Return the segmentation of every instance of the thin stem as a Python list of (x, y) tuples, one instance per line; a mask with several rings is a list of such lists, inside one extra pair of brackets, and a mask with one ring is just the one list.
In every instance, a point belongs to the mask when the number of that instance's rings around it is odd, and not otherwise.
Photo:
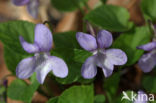
[(107, 0), (102, 0), (100, 1), (104, 4), (106, 4)]
[(87, 24), (87, 25), (90, 32), (95, 38), (95, 35), (96, 37), (95, 32), (92, 26), (88, 21)]
[(86, 2), (84, 3), (86, 7), (88, 10), (89, 12), (91, 9), (87, 3)]
[(79, 3), (78, 3), (74, 0), (72, 0), (74, 5), (80, 10), (83, 15), (85, 15), (85, 13), (83, 9)]
[(84, 21), (83, 24), (83, 32), (86, 32), (87, 31), (86, 27), (86, 23)]
[(5, 87), (5, 92), (3, 96), (4, 96), (4, 99), (6, 103), (7, 103), (7, 94), (8, 86), (8, 82), (7, 78), (10, 76), (15, 76), (11, 74), (9, 74), (5, 76), (2, 78), (2, 85), (6, 86)]
[(156, 32), (155, 28), (153, 24), (149, 19), (148, 21), (148, 26), (150, 31), (153, 35), (153, 41), (156, 41)]
[(112, 99), (110, 94), (111, 93), (107, 92), (106, 93), (108, 100), (109, 103), (112, 103)]
[(6, 86), (4, 95), (5, 101), (7, 103), (7, 97), (8, 85), (8, 80), (4, 81), (6, 82), (5, 86), (5, 88)]
[(49, 26), (51, 31), (52, 31), (53, 26), (51, 22), (52, 21), (45, 21), (43, 22), (44, 26), (45, 24), (49, 24), (47, 25)]

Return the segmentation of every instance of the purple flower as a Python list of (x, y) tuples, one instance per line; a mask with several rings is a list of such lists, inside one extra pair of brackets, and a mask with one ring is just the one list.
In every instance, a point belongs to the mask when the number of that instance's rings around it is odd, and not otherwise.
[(138, 63), (139, 67), (141, 68), (143, 72), (149, 72), (153, 69), (156, 64), (156, 42), (152, 41), (154, 42), (151, 42), (147, 44), (137, 47), (138, 49), (142, 49), (146, 51), (150, 51), (149, 52), (143, 55), (140, 59)]
[(98, 33), (96, 39), (94, 36), (80, 32), (79, 31), (76, 35), (76, 37), (81, 47), (88, 51), (92, 52), (93, 54), (93, 56), (91, 56), (88, 58), (87, 59), (83, 65), (82, 68), (81, 73), (82, 71), (82, 76), (87, 79), (94, 78), (97, 73), (97, 66), (102, 68), (102, 69), (104, 73), (105, 77), (109, 77), (112, 73), (114, 68), (114, 65), (122, 65), (126, 63), (127, 61), (127, 57), (125, 53), (122, 50), (118, 49), (104, 49), (110, 47), (113, 41), (113, 39), (111, 33), (105, 30), (103, 30)]
[(42, 85), (47, 74), (51, 71), (52, 71), (55, 76), (62, 78), (66, 77), (68, 74), (68, 68), (64, 61), (60, 58), (54, 56), (50, 56), (50, 48), (51, 50), (53, 40), (52, 39), (52, 35), (50, 31), (45, 25), (41, 24), (37, 24), (35, 28), (35, 37), (34, 44), (31, 44), (25, 41), (22, 36), (20, 36), (20, 40), (21, 44), (25, 51), (29, 53), (33, 53), (36, 54), (32, 57), (29, 57), (25, 59), (22, 60), (18, 65), (16, 69), (16, 74), (18, 78), (23, 79), (29, 78), (35, 71), (37, 74), (37, 79)]
[(38, 0), (13, 0), (13, 2), (16, 6), (20, 6), (27, 5), (27, 9), (29, 13), (32, 17), (37, 18), (38, 14), (38, 10), (39, 2)]
[(146, 95), (143, 91), (138, 91), (138, 94), (136, 100), (132, 103), (147, 103), (148, 99), (147, 93)]

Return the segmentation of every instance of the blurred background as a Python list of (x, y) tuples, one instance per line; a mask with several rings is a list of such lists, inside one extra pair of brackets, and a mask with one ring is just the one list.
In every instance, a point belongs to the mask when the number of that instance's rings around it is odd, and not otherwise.
[[(41, 2), (38, 9), (39, 10), (38, 17), (39, 18), (35, 19), (31, 16), (29, 14), (26, 9), (26, 6), (15, 6), (12, 2), (11, 0), (0, 0), (0, 22), (3, 22), (13, 20), (24, 20), (29, 21), (35, 23), (42, 23), (46, 21), (50, 21), (52, 25), (53, 29), (52, 27), (53, 32), (62, 32), (72, 30), (81, 31), (82, 27), (82, 19), (82, 15), (80, 11), (79, 10), (72, 12), (60, 12), (53, 7), (50, 0), (42, 0), (38, 1)], [(139, 6), (140, 0), (107, 0), (106, 4), (118, 5), (127, 8), (130, 13), (130, 20), (134, 22), (136, 23), (134, 24), (140, 25), (144, 24), (144, 20), (140, 11), (140, 7)], [(119, 84), (123, 86), (122, 87), (126, 89), (131, 88), (135, 89), (136, 85), (139, 85), (142, 73), (136, 64), (134, 67), (130, 68), (128, 74), (123, 75), (123, 79), (119, 82), (122, 82)], [(0, 80), (7, 78), (9, 84), (10, 83), (16, 78), (12, 76), (8, 76), (11, 74), (8, 70), (5, 64), (5, 62), (3, 56), (3, 46), (1, 42), (0, 43)], [(36, 103), (45, 103), (48, 99), (44, 96), (36, 92), (33, 97), (33, 102)], [(89, 0), (88, 3), (89, 7), (93, 9), (96, 5), (99, 5), (99, 0)], [(8, 98), (8, 103), (23, 103), (19, 101), (14, 101)], [(97, 86), (96, 92), (98, 93), (102, 92), (101, 91), (100, 87)], [(60, 94), (57, 91), (55, 94), (56, 96)], [(55, 86), (52, 86), (52, 88), (55, 88)], [(85, 12), (87, 13), (87, 9)], [(3, 83), (1, 82), (0, 82), (1, 84)], [(84, 9), (85, 11), (85, 6)], [(133, 72), (132, 70), (133, 68)]]

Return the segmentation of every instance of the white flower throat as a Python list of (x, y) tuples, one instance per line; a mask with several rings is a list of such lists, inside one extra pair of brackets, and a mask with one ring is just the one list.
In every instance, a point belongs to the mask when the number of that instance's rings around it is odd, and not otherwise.
[(42, 69), (43, 65), (45, 65), (46, 61), (47, 61), (50, 54), (51, 53), (46, 53), (43, 52), (39, 53), (35, 53), (34, 58), (35, 56), (35, 65), (37, 69), (38, 71), (38, 69)]

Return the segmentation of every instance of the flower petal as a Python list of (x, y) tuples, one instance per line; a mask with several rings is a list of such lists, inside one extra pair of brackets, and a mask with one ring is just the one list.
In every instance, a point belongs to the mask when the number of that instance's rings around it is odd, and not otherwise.
[(98, 67), (101, 67), (106, 78), (107, 77), (108, 77), (112, 75), (114, 67), (113, 64), (112, 64), (107, 60), (105, 60), (103, 64), (100, 66)]
[(61, 59), (57, 57), (53, 56), (43, 57), (43, 59), (41, 55), (40, 58), (38, 58), (35, 70), (36, 70), (37, 74), (37, 78), (40, 83), (43, 84), (45, 79), (47, 75), (50, 71), (54, 71), (53, 72), (55, 76), (63, 78), (67, 76), (68, 74), (68, 68), (64, 61)]
[[(106, 78), (112, 75), (113, 71), (114, 70), (103, 68), (102, 69), (104, 74)], [(112, 64), (111, 66), (113, 66)]]
[(106, 55), (102, 53), (98, 53), (97, 55), (99, 56), (97, 56), (96, 65), (101, 68), (102, 68), (102, 69), (104, 73), (105, 77), (109, 77), (112, 73), (114, 68), (114, 65), (108, 60), (110, 59), (107, 59)]
[(84, 78), (89, 79), (90, 79), (96, 76), (97, 72), (96, 61), (96, 56), (94, 55), (88, 58), (87, 59), (83, 65), (82, 66), (81, 73)]
[(31, 0), (13, 0), (13, 3), (17, 6), (21, 6), (26, 4)]
[(68, 74), (68, 68), (65, 62), (63, 62), (65, 61), (60, 58), (54, 56), (50, 56), (49, 60), (50, 59), (51, 60), (52, 70), (54, 75), (61, 78), (65, 78)]
[(43, 84), (45, 79), (47, 75), (52, 69), (52, 64), (51, 63), (52, 61), (48, 59), (45, 59), (41, 60), (43, 59), (38, 59), (35, 70), (37, 74), (37, 79), (41, 85), (42, 84)]
[(98, 46), (101, 48), (107, 48), (111, 46), (113, 39), (112, 34), (109, 32), (105, 30), (101, 30), (101, 32), (100, 30), (97, 36), (97, 38)]
[(35, 44), (31, 44), (25, 41), (23, 37), (21, 35), (20, 38), (19, 38), (22, 46), (26, 52), (30, 53), (34, 53), (39, 52), (39, 47)]
[(38, 16), (38, 11), (39, 1), (37, 0), (30, 0), (30, 1), (27, 5), (27, 9), (29, 13), (33, 18), (37, 18)]
[(142, 49), (146, 51), (150, 51), (156, 48), (156, 42), (152, 42), (144, 45), (142, 45), (136, 48), (141, 49)]
[(33, 73), (35, 69), (34, 70), (35, 65), (35, 61), (34, 57), (28, 57), (30, 58), (23, 59), (18, 65), (16, 69), (16, 74), (18, 78), (22, 79), (26, 79), (30, 77)]
[(108, 49), (107, 51), (106, 49), (106, 54), (107, 58), (109, 61), (110, 62), (115, 65), (122, 65), (126, 63), (127, 61), (127, 56), (126, 55), (122, 50), (118, 49)]
[(79, 31), (76, 35), (77, 40), (82, 48), (83, 48), (88, 51), (91, 51), (97, 49), (97, 45), (95, 37), (94, 37), (91, 35), (84, 33), (80, 32)]
[(156, 54), (148, 53), (146, 54), (144, 54), (140, 59), (138, 63), (139, 67), (141, 68), (143, 72), (149, 72), (153, 69), (156, 64)]
[(51, 49), (52, 45), (52, 40), (53, 42), (52, 37), (52, 33), (51, 32), (45, 25), (41, 24), (37, 24), (35, 28), (35, 45), (36, 43), (39, 47), (41, 52), (47, 52)]

